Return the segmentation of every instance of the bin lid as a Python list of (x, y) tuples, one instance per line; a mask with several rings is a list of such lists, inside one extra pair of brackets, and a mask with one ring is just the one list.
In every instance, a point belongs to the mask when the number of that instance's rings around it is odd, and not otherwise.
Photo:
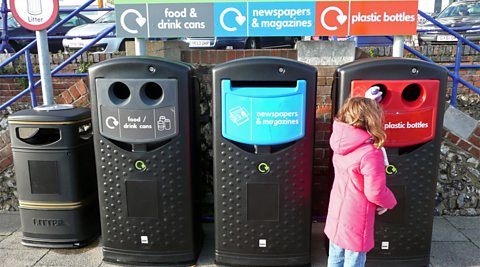
[(74, 108), (70, 109), (63, 109), (45, 110), (27, 109), (16, 112), (9, 116), (8, 119), (9, 123), (18, 124), (33, 124), (41, 122), (53, 123), (64, 124), (70, 124), (90, 120), (91, 116), (90, 109), (86, 108)]

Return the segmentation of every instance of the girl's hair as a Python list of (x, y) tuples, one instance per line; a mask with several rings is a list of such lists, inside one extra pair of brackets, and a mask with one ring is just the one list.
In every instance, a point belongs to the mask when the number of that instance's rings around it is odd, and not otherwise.
[(336, 117), (338, 121), (349, 124), (357, 128), (365, 129), (374, 139), (374, 146), (378, 148), (382, 147), (384, 145), (386, 138), (386, 134), (384, 130), (383, 119), (383, 111), (379, 104), (374, 100), (362, 97), (350, 97), (341, 108)]

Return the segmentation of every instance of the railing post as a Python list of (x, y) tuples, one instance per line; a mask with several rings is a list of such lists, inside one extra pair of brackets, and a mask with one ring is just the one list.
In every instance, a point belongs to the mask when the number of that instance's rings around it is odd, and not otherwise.
[(455, 59), (455, 63), (453, 80), (452, 85), (452, 94), (451, 98), (450, 103), (453, 107), (456, 107), (457, 103), (456, 102), (459, 81), (460, 73), (459, 74), (460, 69), (462, 53), (462, 48), (463, 44), (461, 39), (458, 39), (457, 43)]
[[(1, 11), (1, 16), (2, 22), (1, 20), (2, 25), (2, 29), (7, 29), (8, 27), (8, 15), (7, 0), (2, 0), (1, 4), (1, 8), (0, 13)], [(0, 46), (0, 53), (1, 53), (8, 48), (8, 32), (7, 30), (3, 30), (1, 33), (0, 38), (1, 43)]]
[(35, 83), (34, 79), (33, 68), (30, 56), (30, 50), (26, 50), (25, 52), (26, 66), (28, 79), (29, 83), (29, 87), (28, 88), (30, 92), (32, 107), (36, 107), (37, 106), (37, 102), (35, 90)]
[(43, 105), (54, 105), (53, 90), (52, 79), (50, 65), (49, 55), (47, 33), (45, 29), (40, 31), (36, 31), (37, 46), (40, 72), (41, 77), (42, 89)]

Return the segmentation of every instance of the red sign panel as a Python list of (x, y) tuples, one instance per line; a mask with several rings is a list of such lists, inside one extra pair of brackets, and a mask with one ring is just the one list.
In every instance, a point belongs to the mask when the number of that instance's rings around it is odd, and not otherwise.
[(411, 35), (416, 33), (418, 8), (418, 0), (373, 1), (347, 1), (317, 2), (316, 11), (316, 36), (323, 36), (372, 35)]
[(420, 144), (432, 140), (435, 136), (435, 132), (438, 108), (438, 93), (440, 84), (438, 80), (357, 80), (352, 82), (351, 96), (364, 96), (366, 90), (375, 85), (379, 86), (384, 94), (381, 103), (385, 116), (384, 124), (387, 135), (385, 147), (399, 147)]
[(58, 15), (59, 7), (58, 0), (10, 0), (9, 2), (12, 13), (14, 17), (20, 25), (28, 29), (33, 30), (43, 30), (49, 27), (55, 20)]

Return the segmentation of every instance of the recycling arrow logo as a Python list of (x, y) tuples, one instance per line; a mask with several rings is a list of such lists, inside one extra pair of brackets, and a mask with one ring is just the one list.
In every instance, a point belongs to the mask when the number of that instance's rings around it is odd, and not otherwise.
[(138, 30), (129, 28), (126, 24), (125, 19), (127, 15), (131, 13), (135, 15), (136, 15), (136, 17), (135, 21), (141, 29), (145, 25), (147, 21), (147, 20), (138, 10), (132, 9), (127, 9), (121, 14), (120, 19), (120, 23), (123, 29), (128, 32), (132, 34), (137, 34), (138, 32)]
[(231, 7), (229, 7), (222, 11), (220, 15), (220, 24), (223, 29), (229, 32), (233, 32), (237, 30), (237, 28), (236, 26), (230, 27), (225, 24), (225, 15), (230, 12), (232, 12), (236, 14), (235, 21), (238, 25), (238, 26), (242, 26), (246, 21), (247, 19), (238, 9)]

